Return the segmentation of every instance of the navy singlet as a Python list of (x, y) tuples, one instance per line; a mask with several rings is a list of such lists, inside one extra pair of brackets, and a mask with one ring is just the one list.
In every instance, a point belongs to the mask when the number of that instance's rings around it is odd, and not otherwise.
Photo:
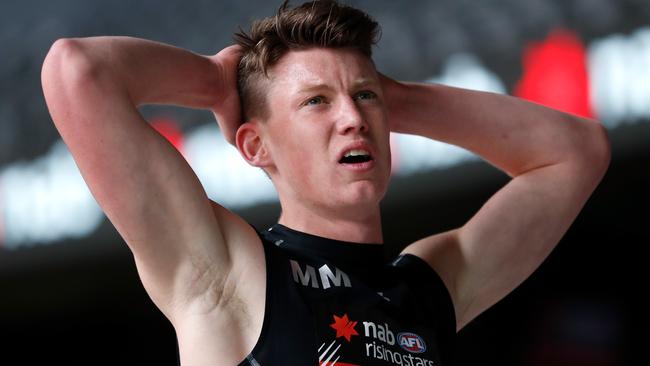
[(265, 251), (267, 283), (265, 312), (261, 334), (253, 350), (238, 366), (372, 366), (376, 365), (425, 366), (451, 365), (456, 332), (454, 310), (449, 293), (437, 273), (423, 260), (411, 254), (400, 255), (390, 261), (384, 259), (384, 245), (353, 243), (328, 239), (296, 231), (277, 224), (267, 231), (259, 233)]

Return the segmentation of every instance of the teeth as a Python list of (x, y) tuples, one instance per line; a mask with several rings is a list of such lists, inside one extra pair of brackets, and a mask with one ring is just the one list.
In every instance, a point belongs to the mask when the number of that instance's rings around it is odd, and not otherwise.
[(370, 155), (368, 151), (362, 150), (352, 150), (348, 152), (347, 152), (344, 157), (362, 156), (366, 156)]

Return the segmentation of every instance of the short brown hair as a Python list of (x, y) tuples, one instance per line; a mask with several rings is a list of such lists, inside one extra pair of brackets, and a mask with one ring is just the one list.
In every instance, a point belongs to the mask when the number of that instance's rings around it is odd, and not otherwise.
[(371, 60), (372, 54), (372, 45), (377, 43), (380, 36), (380, 26), (369, 15), (362, 11), (339, 3), (335, 0), (319, 0), (304, 3), (289, 10), (289, 1), (285, 0), (278, 10), (276, 15), (258, 20), (253, 23), (249, 35), (241, 29), (234, 37), (236, 43), (242, 47), (242, 57), (238, 66), (238, 87), (242, 109), (242, 120), (246, 121), (253, 117), (267, 118), (269, 114), (265, 96), (267, 91), (267, 85), (263, 85), (269, 78), (268, 69), (290, 50), (316, 47), (339, 48), (350, 47), (358, 50)]

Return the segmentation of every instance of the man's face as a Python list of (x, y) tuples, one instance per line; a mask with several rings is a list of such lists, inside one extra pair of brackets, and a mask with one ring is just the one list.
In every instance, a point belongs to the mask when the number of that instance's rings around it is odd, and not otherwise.
[(370, 60), (357, 51), (350, 49), (311, 48), (306, 50), (292, 51), (285, 55), (270, 70), (271, 82), (268, 97), (270, 116), (264, 126), (265, 144), (270, 153), (273, 164), (268, 170), (272, 177), (282, 199), (318, 208), (357, 211), (376, 207), (385, 193), (390, 174), (390, 156), (388, 123), (380, 82), (374, 66)]

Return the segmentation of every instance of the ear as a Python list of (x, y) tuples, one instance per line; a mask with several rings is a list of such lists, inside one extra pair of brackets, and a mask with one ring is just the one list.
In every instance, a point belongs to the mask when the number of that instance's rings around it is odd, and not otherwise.
[(264, 143), (262, 127), (260, 126), (258, 121), (250, 121), (242, 124), (237, 130), (235, 138), (235, 143), (240, 153), (247, 163), (253, 166), (263, 168), (269, 166), (272, 162), (269, 152)]

